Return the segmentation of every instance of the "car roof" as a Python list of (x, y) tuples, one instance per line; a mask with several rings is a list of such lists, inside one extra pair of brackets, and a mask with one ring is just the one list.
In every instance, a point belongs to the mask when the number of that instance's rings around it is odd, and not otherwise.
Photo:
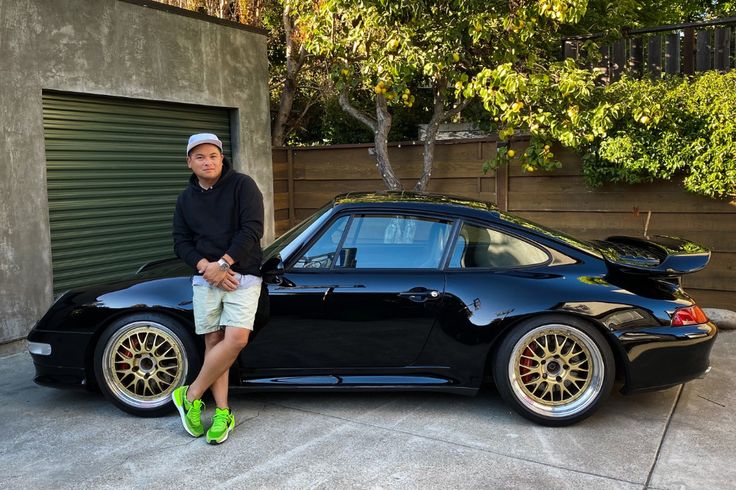
[(385, 204), (408, 204), (434, 206), (445, 206), (449, 205), (456, 206), (470, 210), (478, 210), (499, 214), (499, 210), (495, 204), (488, 202), (468, 198), (435, 193), (424, 193), (409, 191), (381, 191), (369, 192), (349, 192), (336, 196), (333, 201), (333, 207), (344, 205), (349, 205), (374, 204), (378, 203)]

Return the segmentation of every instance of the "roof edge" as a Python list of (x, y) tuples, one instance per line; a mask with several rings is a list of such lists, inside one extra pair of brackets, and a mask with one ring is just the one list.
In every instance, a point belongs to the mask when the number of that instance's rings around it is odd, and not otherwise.
[(269, 32), (265, 29), (236, 22), (204, 14), (158, 2), (153, 0), (118, 0), (118, 1), (135, 5), (146, 8), (149, 8), (196, 19), (211, 23), (259, 34), (267, 37)]

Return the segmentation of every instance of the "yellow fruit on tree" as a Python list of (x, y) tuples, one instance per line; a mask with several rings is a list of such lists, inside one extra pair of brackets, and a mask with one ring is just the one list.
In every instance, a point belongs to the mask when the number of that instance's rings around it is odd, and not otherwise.
[(452, 56), (452, 58), (454, 62), (458, 62), (460, 59), (460, 57), (458, 53), (453, 53)]
[(640, 122), (643, 124), (648, 124), (650, 122), (650, 118), (647, 116), (645, 115), (640, 118)]
[(515, 155), (516, 154), (514, 150), (513, 149), (509, 149), (507, 153), (507, 154), (509, 158), (513, 158)]

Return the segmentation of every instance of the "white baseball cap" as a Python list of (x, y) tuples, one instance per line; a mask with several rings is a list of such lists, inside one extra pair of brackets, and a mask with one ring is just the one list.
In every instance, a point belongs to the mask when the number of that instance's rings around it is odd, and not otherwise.
[(187, 156), (193, 148), (202, 144), (212, 144), (218, 147), (222, 151), (223, 146), (221, 141), (215, 134), (209, 133), (201, 133), (190, 136), (187, 147)]

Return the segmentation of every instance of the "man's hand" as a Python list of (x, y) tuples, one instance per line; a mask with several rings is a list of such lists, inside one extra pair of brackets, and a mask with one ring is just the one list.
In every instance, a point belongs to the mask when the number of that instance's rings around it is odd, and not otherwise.
[(217, 284), (217, 287), (229, 292), (236, 290), (240, 284), (239, 279), (236, 278), (236, 273), (229, 269), (228, 269), (223, 280)]
[(229, 292), (237, 289), (239, 285), (239, 281), (236, 277), (236, 273), (230, 269), (222, 270), (216, 262), (209, 262), (204, 271), (203, 278), (211, 285), (222, 289)]
[(210, 285), (214, 286), (218, 286), (225, 278), (228, 274), (229, 270), (222, 270), (219, 265), (215, 262), (209, 262), (204, 270), (203, 277)]

